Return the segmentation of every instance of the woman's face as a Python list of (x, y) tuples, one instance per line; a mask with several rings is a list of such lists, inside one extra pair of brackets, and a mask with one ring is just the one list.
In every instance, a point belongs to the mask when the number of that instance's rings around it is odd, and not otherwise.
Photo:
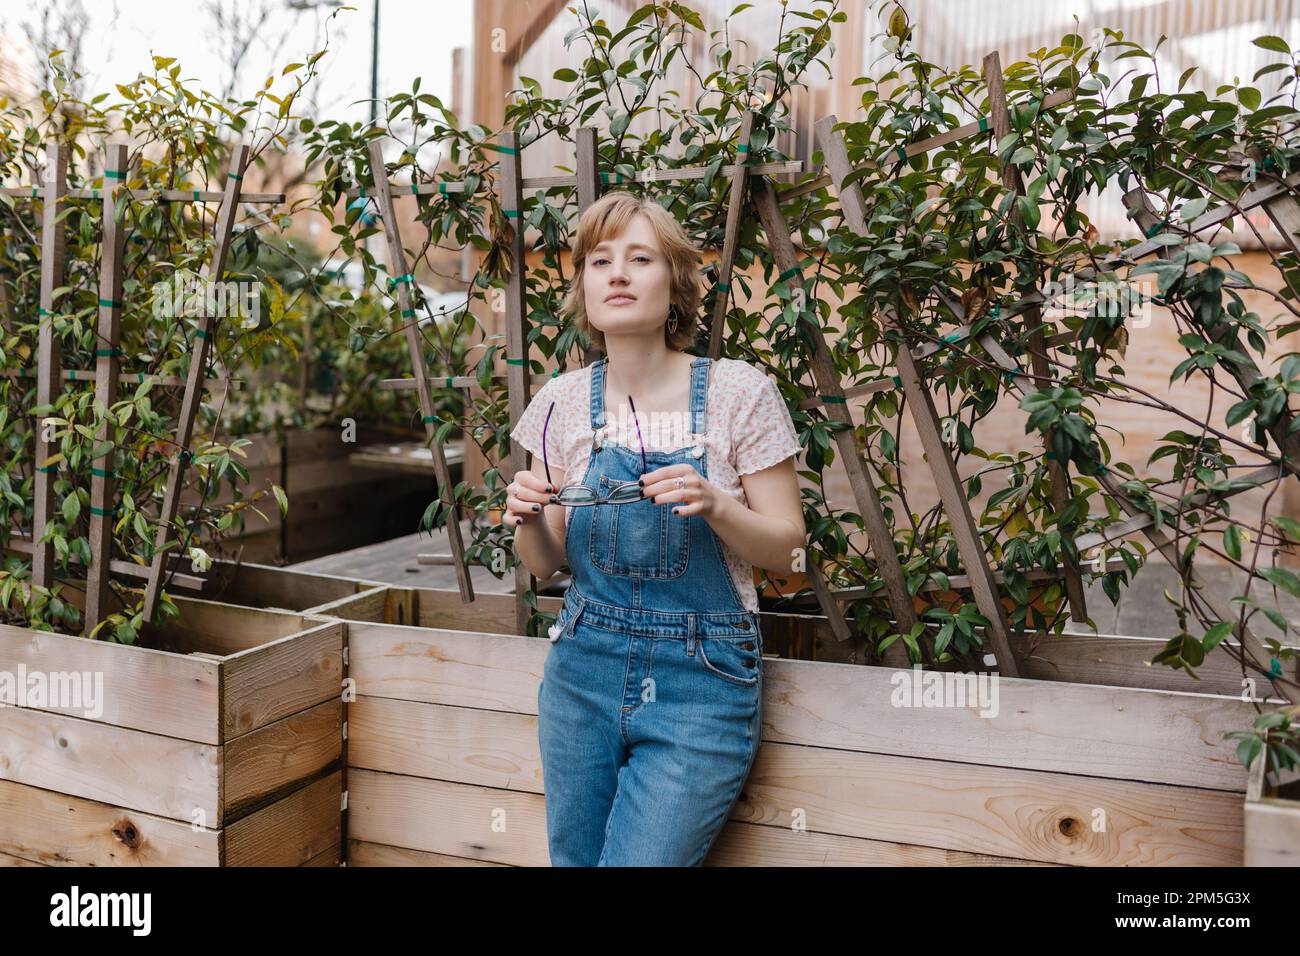
[(587, 256), (584, 272), (584, 290), (587, 316), (592, 325), (607, 335), (651, 332), (662, 329), (667, 319), (670, 302), (671, 280), (668, 263), (661, 251), (649, 220), (645, 215), (639, 214), (630, 221), (622, 234), (599, 244)]

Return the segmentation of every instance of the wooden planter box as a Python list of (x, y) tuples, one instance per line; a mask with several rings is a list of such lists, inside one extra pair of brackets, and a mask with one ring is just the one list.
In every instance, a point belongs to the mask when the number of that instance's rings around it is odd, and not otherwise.
[(331, 865), (340, 862), (344, 719), (340, 688), (344, 670), (345, 626), (340, 620), (177, 598), (182, 614), (162, 635), (167, 651), (117, 644), (0, 625), (0, 672), (88, 673), (103, 676), (98, 708), (28, 700), (25, 706), (0, 706), (0, 859), (38, 864), (95, 866), (184, 865)]
[[(387, 470), (351, 461), (363, 449), (383, 440), (398, 440), (423, 434), (361, 425), (355, 443), (343, 443), (339, 428), (301, 429), (285, 432), (283, 443), (275, 433), (257, 433), (241, 436), (252, 442), (238, 459), (249, 472), (246, 495), (279, 484), (289, 497), (288, 515), (283, 517), (270, 495), (258, 507), (261, 514), (246, 509), (243, 533), (223, 539), (223, 546), (247, 561), (272, 562), (279, 557), (299, 561), (383, 540), (385, 519), (397, 501), (410, 496), (423, 496), (426, 504), (436, 496), (436, 482), (431, 467), (426, 474), (398, 468)], [(182, 496), (183, 507), (199, 503), (197, 494), (191, 489)], [(213, 503), (228, 503), (234, 495), (225, 486)], [(413, 526), (387, 529), (394, 535), (415, 530)]]
[[(210, 570), (203, 575), (207, 579), (203, 588), (192, 593), (205, 599), (254, 608), (291, 610), (313, 615), (323, 615), (346, 619), (377, 620), (405, 623), (409, 620), (406, 607), (401, 603), (404, 589), (391, 588), (385, 583), (296, 570), (286, 567), (214, 559)], [(174, 586), (175, 593), (188, 594), (192, 589)]]
[[(1227, 671), (1199, 684), (1182, 675), (1179, 690), (1165, 685), (1180, 676), (1146, 665), (1160, 642), (1127, 638), (1068, 638), (1040, 649), (1027, 677), (1000, 680), (997, 719), (963, 708), (899, 708), (890, 704), (897, 669), (765, 657), (764, 743), (736, 809), (707, 862), (728, 865), (1020, 865), (1242, 865), (1242, 805), (1247, 779), (1224, 732), (1249, 726), (1255, 712)], [(349, 865), (548, 865), (536, 712), (537, 690), (550, 642), (513, 634), (513, 596), (485, 594), (466, 606), (452, 590), (397, 589), (414, 625), (354, 620), (349, 625), (350, 661), (359, 697), (349, 706)], [(782, 631), (825, 632), (824, 618), (763, 614), (765, 652)], [(542, 596), (539, 607), (554, 615), (561, 600)], [(503, 831), (492, 823), (503, 810), (511, 824)], [(1204, 686), (1227, 694), (1192, 693)]]
[(1290, 772), (1275, 786), (1269, 785), (1265, 772), (1265, 760), (1262, 754), (1251, 768), (1244, 806), (1245, 851), (1244, 860), (1246, 866), (1300, 866), (1300, 773)]

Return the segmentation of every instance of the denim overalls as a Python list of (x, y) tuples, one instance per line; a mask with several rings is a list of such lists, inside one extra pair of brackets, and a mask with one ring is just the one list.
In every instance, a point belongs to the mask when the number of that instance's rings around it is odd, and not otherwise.
[[(554, 627), (537, 700), (549, 851), (553, 866), (700, 866), (736, 803), (761, 741), (762, 650), (757, 614), (746, 611), (725, 563), (719, 539), (702, 516), (672, 516), (672, 503), (655, 504), (648, 498), (630, 504), (577, 507), (568, 518), (564, 544), (573, 579)], [(636, 480), (642, 473), (641, 451), (602, 441), (606, 360), (601, 358), (591, 368), (591, 426), (597, 438), (582, 483), (606, 493), (612, 481)], [(692, 362), (690, 400), (692, 444), (672, 452), (646, 452), (646, 471), (685, 462), (707, 477), (704, 444), (709, 357)]]

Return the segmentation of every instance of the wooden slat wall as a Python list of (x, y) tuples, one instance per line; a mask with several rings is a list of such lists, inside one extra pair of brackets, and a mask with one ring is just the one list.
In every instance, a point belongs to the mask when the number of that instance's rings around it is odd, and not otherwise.
[[(1250, 703), (1234, 698), (1002, 678), (997, 718), (983, 720), (974, 709), (892, 707), (893, 669), (767, 659), (763, 746), (731, 822), (711, 859), (758, 865), (773, 862), (951, 862), (982, 862), (986, 856), (1051, 864), (1128, 865), (1239, 865), (1242, 853), (1241, 801), (1246, 778), (1221, 733), (1249, 722)], [(350, 847), (361, 847), (362, 860), (432, 862), (448, 857), (520, 865), (547, 863), (536, 711), (538, 682), (550, 644), (537, 638), (354, 622), (349, 625), (351, 668), (360, 695), (349, 711)], [(511, 822), (504, 832), (492, 826), (492, 811), (501, 807)], [(802, 808), (808, 832), (791, 831), (794, 808)]]

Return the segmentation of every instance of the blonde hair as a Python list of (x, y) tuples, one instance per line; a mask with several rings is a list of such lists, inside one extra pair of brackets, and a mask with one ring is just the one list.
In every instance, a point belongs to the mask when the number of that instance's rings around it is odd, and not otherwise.
[[(611, 191), (591, 205), (580, 217), (572, 245), (571, 258), (575, 270), (562, 309), (600, 352), (606, 352), (603, 332), (592, 325), (587, 314), (584, 289), (585, 262), (590, 251), (599, 244), (620, 235), (637, 214), (645, 215), (668, 262), (670, 277), (670, 313), (665, 322), (665, 344), (672, 349), (683, 351), (693, 344), (698, 326), (701, 297), (698, 281), (700, 255), (682, 227), (670, 213), (653, 200), (641, 200), (626, 191)], [(668, 321), (675, 310), (678, 319), (676, 332), (668, 330)]]

